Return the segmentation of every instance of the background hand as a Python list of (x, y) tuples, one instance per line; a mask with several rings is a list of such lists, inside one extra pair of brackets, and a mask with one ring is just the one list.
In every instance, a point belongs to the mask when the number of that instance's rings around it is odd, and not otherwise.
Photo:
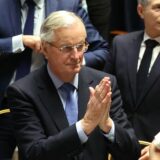
[(23, 41), (24, 46), (26, 46), (34, 50), (34, 52), (38, 53), (42, 53), (41, 40), (39, 36), (29, 35), (23, 35), (22, 39)]
[(149, 146), (146, 147), (141, 150), (141, 158), (140, 156), (139, 160), (149, 160)]

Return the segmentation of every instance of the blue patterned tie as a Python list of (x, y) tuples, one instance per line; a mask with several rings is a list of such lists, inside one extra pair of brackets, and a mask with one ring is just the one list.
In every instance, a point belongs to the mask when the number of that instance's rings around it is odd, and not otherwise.
[[(17, 69), (16, 80), (20, 78), (21, 78), (26, 75), (30, 72), (31, 60), (32, 49), (31, 49), (27, 47), (26, 48), (23, 53), (22, 53), (20, 58), (20, 62)], [(34, 1), (32, 0), (26, 0), (26, 2), (25, 2), (28, 6), (28, 11), (26, 20), (23, 33), (25, 35), (33, 35), (34, 22), (34, 18), (35, 6), (36, 5)]]
[(73, 96), (75, 96), (74, 91), (75, 91), (75, 87), (72, 84), (68, 83), (64, 83), (61, 87), (61, 88), (66, 94), (66, 99), (65, 110), (66, 114), (69, 124), (70, 125), (74, 124), (77, 120), (78, 114), (78, 109), (77, 98)]

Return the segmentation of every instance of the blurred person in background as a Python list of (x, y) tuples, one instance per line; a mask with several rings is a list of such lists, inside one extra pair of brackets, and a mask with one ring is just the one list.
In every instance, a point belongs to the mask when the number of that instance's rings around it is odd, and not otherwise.
[(160, 62), (160, 44), (160, 0), (138, 0), (137, 10), (139, 15), (144, 21), (145, 29), (140, 31), (133, 32), (123, 35), (119, 35), (114, 38), (113, 42), (112, 51), (108, 56), (106, 60), (106, 65), (104, 70), (115, 75), (117, 79), (118, 85), (120, 89), (123, 101), (123, 107), (128, 116), (128, 118), (132, 125), (138, 138), (138, 139), (147, 141), (151, 142), (154, 136), (159, 130), (159, 125), (160, 117), (159, 119), (160, 111), (160, 106), (159, 108), (160, 100), (159, 96), (160, 94), (160, 79), (159, 81), (160, 73), (160, 68), (159, 70)]

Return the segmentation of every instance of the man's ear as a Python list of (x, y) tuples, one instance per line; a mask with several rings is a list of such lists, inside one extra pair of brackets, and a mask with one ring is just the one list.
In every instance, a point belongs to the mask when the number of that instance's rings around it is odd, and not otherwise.
[(41, 42), (42, 44), (42, 51), (45, 58), (46, 59), (48, 59), (47, 52), (47, 42), (43, 41)]
[(143, 18), (144, 20), (144, 6), (143, 6), (140, 4), (137, 5), (137, 10), (138, 14), (142, 20)]

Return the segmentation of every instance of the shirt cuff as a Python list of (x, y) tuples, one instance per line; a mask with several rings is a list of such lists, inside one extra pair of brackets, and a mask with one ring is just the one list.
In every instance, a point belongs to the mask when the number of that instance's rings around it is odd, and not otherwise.
[(76, 124), (76, 127), (79, 138), (82, 144), (86, 142), (88, 139), (88, 137), (85, 133), (82, 128), (81, 123), (79, 120)]
[(112, 122), (112, 127), (109, 132), (110, 133), (104, 134), (106, 133), (102, 132), (104, 136), (112, 142), (114, 142), (115, 138), (115, 125), (113, 121)]
[(24, 47), (22, 39), (22, 35), (16, 35), (18, 36), (14, 36), (12, 39), (12, 52), (14, 53), (18, 53), (24, 51), (25, 48)]

